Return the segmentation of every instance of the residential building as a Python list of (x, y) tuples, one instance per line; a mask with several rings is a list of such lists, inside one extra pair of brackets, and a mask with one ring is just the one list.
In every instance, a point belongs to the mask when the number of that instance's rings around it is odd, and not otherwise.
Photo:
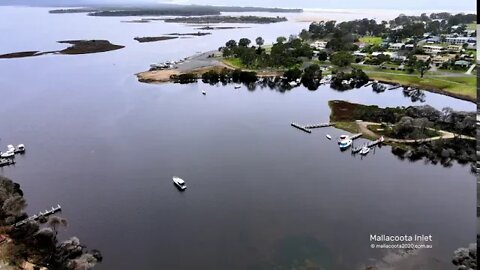
[(425, 45), (422, 47), (425, 52), (425, 53), (430, 54), (437, 54), (445, 51), (445, 48), (441, 46), (429, 45)]
[(447, 62), (455, 58), (455, 55), (450, 54), (447, 54), (443, 55), (438, 55), (433, 57), (432, 60), (432, 64), (438, 67)]
[(422, 55), (416, 54), (414, 55), (418, 61), (422, 61), (424, 62), (428, 61), (431, 57), (430, 55)]
[(318, 50), (324, 50), (326, 47), (328, 42), (326, 41), (316, 41), (312, 43), (311, 42), (310, 46)]
[(457, 60), (459, 61), (455, 61), (454, 65), (457, 66), (465, 67), (469, 67), (470, 66), (470, 62), (469, 61), (461, 60)]
[(392, 43), (390, 44), (389, 45), (389, 49), (395, 51), (401, 50), (404, 45), (405, 47), (405, 44), (403, 43)]
[(473, 37), (446, 37), (446, 42), (450, 44), (454, 44), (461, 45), (467, 43), (476, 43), (476, 39)]
[(428, 38), (424, 41), (429, 44), (434, 44), (439, 43), (441, 42), (441, 38), (437, 36), (433, 36)]
[(458, 45), (449, 45), (447, 48), (448, 51), (457, 53), (461, 52), (462, 48), (462, 46)]

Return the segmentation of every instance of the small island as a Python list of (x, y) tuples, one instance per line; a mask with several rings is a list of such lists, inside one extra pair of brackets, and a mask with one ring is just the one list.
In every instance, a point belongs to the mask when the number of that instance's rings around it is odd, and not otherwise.
[(48, 54), (60, 54), (67, 55), (88, 54), (104, 52), (116, 50), (124, 48), (124, 46), (113, 44), (106, 40), (67, 40), (63, 41), (58, 41), (58, 43), (69, 44), (73, 45), (62, 50), (56, 51), (48, 51), (44, 52), (36, 51), (31, 51), (19, 52), (4, 54), (0, 54), (0, 59), (5, 58), (17, 58), (38, 56)]
[(167, 40), (176, 39), (179, 37), (175, 36), (161, 36), (157, 37), (136, 37), (133, 39), (141, 43), (150, 42), (162, 41)]
[(283, 17), (271, 17), (249, 16), (203, 16), (201, 17), (180, 17), (167, 19), (163, 20), (168, 23), (177, 23), (200, 24), (225, 23), (235, 23), (256, 24), (265, 24), (283, 22), (287, 21), (287, 18)]

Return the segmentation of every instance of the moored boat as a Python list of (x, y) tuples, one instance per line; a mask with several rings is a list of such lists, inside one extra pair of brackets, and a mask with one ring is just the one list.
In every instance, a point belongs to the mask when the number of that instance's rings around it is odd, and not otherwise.
[(174, 176), (172, 179), (173, 179), (173, 183), (181, 190), (183, 191), (184, 190), (187, 188), (185, 181), (179, 177)]
[(341, 150), (345, 150), (351, 146), (353, 142), (351, 138), (347, 135), (341, 135), (338, 142), (339, 146)]
[(362, 155), (367, 155), (369, 153), (370, 149), (370, 148), (365, 145), (364, 145), (360, 151), (358, 152)]

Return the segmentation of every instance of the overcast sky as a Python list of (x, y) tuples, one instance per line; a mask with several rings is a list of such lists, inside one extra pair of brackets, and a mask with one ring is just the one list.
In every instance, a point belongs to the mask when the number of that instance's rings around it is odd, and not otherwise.
[[(350, 8), (363, 9), (387, 9), (410, 10), (441, 10), (464, 11), (469, 11), (476, 12), (476, 0), (302, 0), (298, 1), (290, 0), (149, 0), (152, 1), (168, 3), (189, 4), (231, 5), (244, 6), (284, 7), (295, 8), (331, 8), (346, 9)], [(148, 0), (122, 0), (125, 1), (150, 1)]]

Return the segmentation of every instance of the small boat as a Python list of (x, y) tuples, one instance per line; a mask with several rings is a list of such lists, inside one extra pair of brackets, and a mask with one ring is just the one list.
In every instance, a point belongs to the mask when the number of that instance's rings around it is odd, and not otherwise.
[(186, 189), (187, 187), (184, 180), (178, 177), (175, 176), (171, 179), (173, 179), (173, 183), (181, 190), (182, 190), (182, 191)]
[(15, 150), (16, 153), (21, 153), (25, 152), (26, 149), (24, 144), (21, 144), (17, 145), (17, 146)]
[(340, 143), (339, 146), (341, 150), (345, 150), (351, 146), (353, 141), (351, 139), (347, 139), (349, 140), (346, 140)]
[(348, 135), (340, 135), (340, 136), (338, 140), (339, 145), (341, 142), (346, 140), (350, 138), (349, 137)]
[(365, 145), (364, 145), (360, 151), (358, 152), (362, 155), (367, 155), (369, 153), (370, 149), (370, 148)]
[(206, 91), (202, 91), (202, 94), (205, 95), (206, 95)]
[(234, 85), (234, 89), (240, 89), (242, 87), (240, 85), (236, 85), (235, 87)]
[(8, 150), (8, 151), (4, 153), (0, 152), (0, 157), (3, 158), (13, 158), (15, 156), (15, 152), (12, 150)]
[(326, 133), (326, 138), (330, 140), (332, 139), (331, 135), (327, 134)]

